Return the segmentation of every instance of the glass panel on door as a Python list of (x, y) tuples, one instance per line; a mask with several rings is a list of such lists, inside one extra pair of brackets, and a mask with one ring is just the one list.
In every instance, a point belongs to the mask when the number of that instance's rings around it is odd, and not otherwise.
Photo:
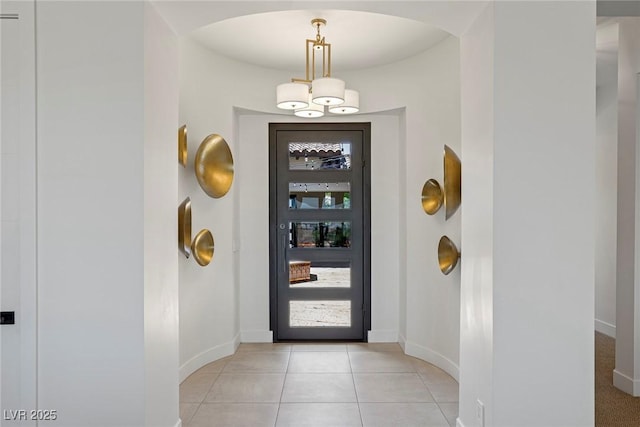
[(304, 260), (293, 260), (289, 262), (289, 286), (293, 288), (351, 288), (351, 263), (348, 261), (323, 261), (323, 262)]
[(290, 316), (289, 327), (339, 327), (346, 328), (351, 327), (351, 301), (314, 300), (310, 301), (290, 301), (289, 306)]
[(351, 143), (347, 142), (292, 142), (288, 144), (289, 152), (289, 170), (303, 170), (308, 171), (331, 170), (347, 170), (351, 169)]
[(293, 182), (289, 184), (289, 209), (351, 209), (350, 196), (351, 187), (350, 182), (301, 183)]
[(289, 222), (290, 238), (289, 248), (347, 248), (351, 246), (351, 222), (347, 221), (337, 222)]

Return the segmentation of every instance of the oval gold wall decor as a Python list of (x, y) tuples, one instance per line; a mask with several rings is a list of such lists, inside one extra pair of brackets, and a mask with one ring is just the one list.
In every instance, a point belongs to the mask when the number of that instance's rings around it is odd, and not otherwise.
[(234, 175), (233, 162), (233, 158), (227, 142), (219, 135), (213, 134), (206, 137), (200, 145), (195, 156), (195, 171), (198, 182), (207, 195), (213, 198), (219, 198), (225, 195), (229, 190), (232, 184)]
[(459, 158), (451, 148), (446, 145), (444, 147), (444, 193), (445, 219), (449, 219), (457, 210), (461, 203), (461, 163)]
[(192, 219), (190, 198), (188, 197), (179, 205), (178, 212), (178, 243), (179, 249), (188, 259), (191, 254), (191, 245)]
[(433, 179), (429, 179), (424, 185), (422, 191), (422, 205), (423, 209), (428, 215), (432, 215), (436, 213), (441, 207), (443, 203), (443, 194), (442, 189), (440, 185), (437, 180)]
[(456, 266), (460, 257), (460, 254), (455, 244), (446, 236), (442, 236), (439, 242), (438, 247), (438, 258), (439, 266), (441, 271), (444, 275), (448, 275)]
[(179, 164), (186, 168), (187, 160), (187, 128), (185, 124), (179, 128), (178, 133), (178, 158)]
[(204, 266), (208, 265), (211, 261), (213, 257), (214, 253), (214, 240), (211, 232), (207, 229), (203, 229), (197, 234), (193, 240), (192, 245), (192, 250), (194, 257), (196, 261), (200, 266)]

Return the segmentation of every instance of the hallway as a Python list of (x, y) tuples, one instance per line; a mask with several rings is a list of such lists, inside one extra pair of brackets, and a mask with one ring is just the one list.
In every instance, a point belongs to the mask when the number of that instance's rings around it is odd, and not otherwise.
[(208, 364), (192, 374), (180, 386), (180, 416), (184, 427), (252, 426), (323, 426), (416, 426), (453, 427), (458, 413), (458, 383), (439, 368), (418, 359), (404, 355), (399, 344), (340, 343), (336, 344), (241, 344), (234, 355)]

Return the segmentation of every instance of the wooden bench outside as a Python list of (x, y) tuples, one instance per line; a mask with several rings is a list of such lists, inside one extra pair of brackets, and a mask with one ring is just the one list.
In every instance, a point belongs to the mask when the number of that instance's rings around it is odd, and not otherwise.
[(292, 283), (307, 281), (311, 281), (310, 270), (310, 261), (289, 261), (289, 282)]

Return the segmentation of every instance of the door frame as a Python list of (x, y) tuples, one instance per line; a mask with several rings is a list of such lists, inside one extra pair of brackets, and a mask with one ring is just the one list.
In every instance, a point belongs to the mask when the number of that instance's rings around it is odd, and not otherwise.
[[(277, 131), (362, 131), (363, 210), (362, 208), (363, 240), (363, 341), (367, 342), (367, 332), (371, 330), (371, 177), (370, 168), (371, 146), (371, 122), (331, 123), (324, 122), (320, 123), (269, 123), (269, 257), (276, 253), (278, 240), (277, 219), (277, 208), (275, 202), (277, 187), (276, 157), (277, 149)], [(269, 296), (270, 328), (273, 333), (273, 342), (278, 342), (278, 325), (277, 310), (278, 304), (277, 265), (273, 262), (269, 262)]]

